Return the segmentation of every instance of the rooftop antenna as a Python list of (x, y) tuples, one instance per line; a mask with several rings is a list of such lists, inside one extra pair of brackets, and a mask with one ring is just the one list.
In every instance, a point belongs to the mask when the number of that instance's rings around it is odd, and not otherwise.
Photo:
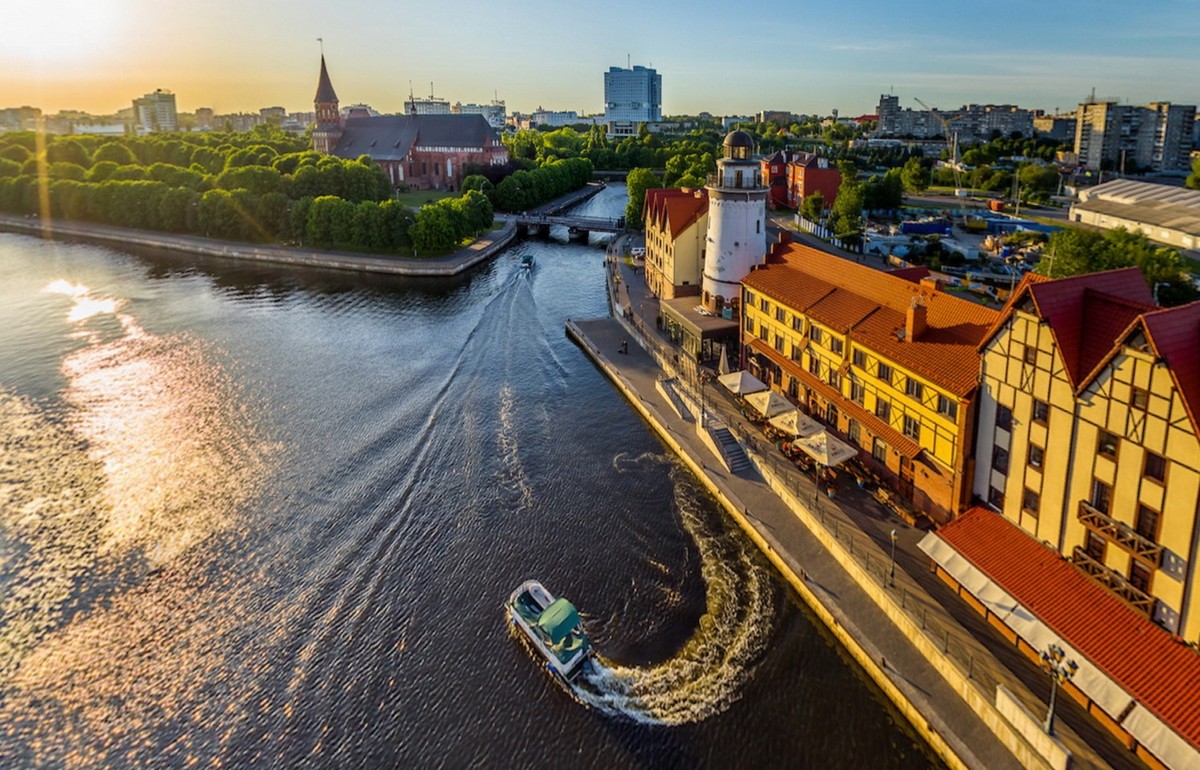
[(430, 83), (430, 101), (434, 100), (434, 85), (432, 80)]
[(627, 53), (627, 69), (631, 68), (631, 57), (629, 53)]

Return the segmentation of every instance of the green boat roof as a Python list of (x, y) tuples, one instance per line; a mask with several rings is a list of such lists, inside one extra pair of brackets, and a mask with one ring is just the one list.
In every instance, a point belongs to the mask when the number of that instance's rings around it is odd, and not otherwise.
[(567, 600), (562, 597), (552, 602), (538, 618), (538, 624), (546, 633), (553, 644), (558, 644), (580, 625), (580, 617), (575, 607)]

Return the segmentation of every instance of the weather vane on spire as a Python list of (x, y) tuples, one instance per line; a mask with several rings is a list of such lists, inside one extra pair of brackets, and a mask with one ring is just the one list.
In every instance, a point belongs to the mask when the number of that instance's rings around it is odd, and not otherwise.
[(317, 39), (320, 45), (321, 53), (322, 57), (323, 55), (323, 39), (322, 37), (318, 37)]

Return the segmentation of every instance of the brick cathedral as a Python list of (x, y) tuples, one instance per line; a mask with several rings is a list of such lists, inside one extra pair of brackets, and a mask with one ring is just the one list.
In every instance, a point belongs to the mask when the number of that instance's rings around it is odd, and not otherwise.
[(440, 189), (459, 190), (467, 164), (482, 166), (506, 164), (508, 160), (508, 152), (484, 117), (477, 114), (415, 115), (369, 115), (365, 109), (353, 109), (343, 116), (322, 55), (318, 87), (314, 101), (316, 124), (312, 134), (313, 150), (351, 160), (366, 154), (382, 168), (394, 187), (404, 185), (413, 190)]

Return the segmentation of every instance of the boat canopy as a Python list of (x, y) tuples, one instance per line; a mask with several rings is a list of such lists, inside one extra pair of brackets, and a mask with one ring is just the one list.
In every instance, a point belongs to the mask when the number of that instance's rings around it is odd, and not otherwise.
[(538, 618), (538, 624), (546, 633), (553, 644), (558, 644), (580, 625), (580, 617), (575, 607), (566, 598), (560, 598), (552, 602)]

